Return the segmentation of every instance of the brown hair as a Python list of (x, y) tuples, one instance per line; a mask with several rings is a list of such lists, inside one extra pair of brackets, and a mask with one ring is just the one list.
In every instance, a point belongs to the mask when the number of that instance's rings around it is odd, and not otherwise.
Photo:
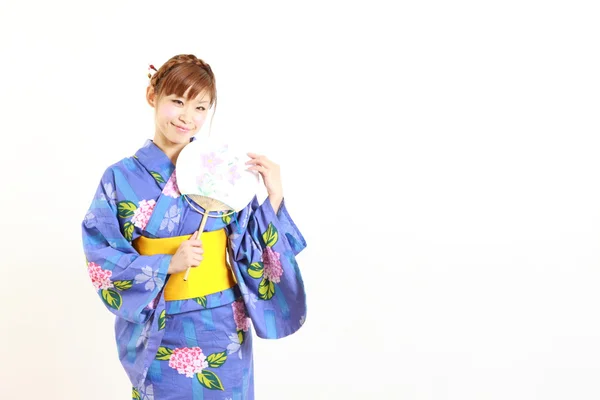
[(210, 101), (209, 108), (216, 105), (217, 97), (215, 76), (209, 64), (191, 54), (181, 54), (173, 57), (163, 64), (152, 77), (149, 84), (154, 90), (156, 96), (159, 97), (164, 95), (168, 96), (174, 94), (183, 98), (187, 89), (191, 88), (188, 94), (188, 99), (193, 99), (204, 90), (210, 97)]

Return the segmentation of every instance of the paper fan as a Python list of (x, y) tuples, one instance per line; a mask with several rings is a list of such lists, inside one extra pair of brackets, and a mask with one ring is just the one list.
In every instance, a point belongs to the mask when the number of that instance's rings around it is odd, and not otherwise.
[[(247, 170), (246, 161), (250, 160), (246, 153), (228, 143), (210, 138), (202, 138), (193, 141), (184, 147), (177, 159), (176, 168), (177, 185), (181, 193), (203, 209), (197, 211), (203, 214), (198, 237), (203, 231), (208, 217), (222, 217), (224, 213), (214, 214), (210, 212), (223, 211), (232, 213), (242, 210), (251, 202), (257, 191), (259, 180), (258, 173)], [(187, 281), (190, 267), (183, 278)]]

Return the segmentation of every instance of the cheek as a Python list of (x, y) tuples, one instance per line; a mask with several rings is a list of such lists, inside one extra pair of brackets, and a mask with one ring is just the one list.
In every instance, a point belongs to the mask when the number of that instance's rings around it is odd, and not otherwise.
[(202, 124), (205, 120), (206, 118), (206, 114), (201, 114), (196, 116), (195, 115), (194, 120), (195, 124), (198, 125)]
[(172, 119), (174, 118), (178, 115), (177, 108), (173, 106), (165, 106), (161, 108), (159, 112), (160, 117), (167, 119)]

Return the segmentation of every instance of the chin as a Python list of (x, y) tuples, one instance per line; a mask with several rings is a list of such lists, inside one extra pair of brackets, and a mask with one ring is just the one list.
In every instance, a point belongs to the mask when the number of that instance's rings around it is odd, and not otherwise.
[(181, 144), (185, 144), (189, 143), (191, 136), (185, 136), (187, 137), (180, 136), (175, 137), (169, 138), (169, 139), (172, 143)]

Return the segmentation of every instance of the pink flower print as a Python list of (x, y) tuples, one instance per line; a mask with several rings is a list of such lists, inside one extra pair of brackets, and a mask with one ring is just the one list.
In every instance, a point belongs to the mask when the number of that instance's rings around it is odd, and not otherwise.
[(237, 329), (245, 332), (249, 330), (250, 324), (250, 318), (247, 317), (246, 310), (245, 306), (242, 300), (237, 300), (232, 303), (232, 307), (235, 321)]
[(274, 251), (273, 251), (271, 247), (266, 247), (262, 254), (262, 261), (264, 265), (264, 276), (270, 281), (275, 283), (279, 283), (283, 272), (280, 259), (280, 254)]
[(237, 180), (241, 178), (241, 176), (238, 170), (238, 166), (234, 164), (229, 169), (227, 173), (227, 179), (230, 184), (234, 185)]
[(197, 373), (201, 373), (203, 369), (208, 367), (208, 362), (206, 361), (206, 357), (203, 353), (201, 347), (194, 347), (192, 348), (176, 348), (170, 358), (169, 363), (170, 367), (177, 370), (179, 374), (184, 374), (188, 377), (192, 377)]
[(181, 194), (178, 187), (176, 178), (176, 174), (174, 170), (169, 179), (166, 183), (164, 188), (162, 192), (163, 194), (174, 198), (178, 198)]
[(211, 174), (215, 174), (218, 166), (223, 163), (223, 160), (218, 157), (216, 153), (212, 152), (209, 154), (203, 155), (202, 158), (202, 166), (207, 169), (207, 171)]
[(131, 222), (137, 227), (141, 229), (145, 229), (156, 204), (155, 199), (149, 200), (142, 200), (139, 202), (139, 206), (134, 212)]
[(112, 271), (102, 269), (100, 265), (96, 264), (93, 262), (88, 262), (88, 273), (96, 290), (101, 290), (110, 288), (114, 287), (110, 279), (112, 275)]

